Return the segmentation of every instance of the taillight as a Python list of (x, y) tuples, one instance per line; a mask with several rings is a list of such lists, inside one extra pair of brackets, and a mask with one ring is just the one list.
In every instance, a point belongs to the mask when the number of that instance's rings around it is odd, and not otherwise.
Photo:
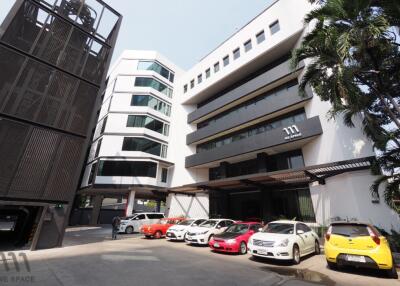
[(329, 226), (329, 227), (325, 235), (325, 239), (328, 241), (329, 241), (331, 234), (332, 230), (332, 226)]
[(370, 227), (367, 227), (367, 229), (369, 233), (370, 236), (374, 242), (378, 245), (380, 245), (380, 240), (379, 235), (375, 230)]

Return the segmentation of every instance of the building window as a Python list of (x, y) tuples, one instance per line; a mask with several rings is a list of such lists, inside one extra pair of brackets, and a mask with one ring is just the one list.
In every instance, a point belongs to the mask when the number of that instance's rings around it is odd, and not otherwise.
[(173, 92), (171, 88), (155, 79), (146, 77), (136, 77), (135, 82), (135, 86), (142, 87), (150, 87), (166, 95), (171, 98)]
[(265, 35), (264, 30), (260, 32), (256, 35), (257, 43), (258, 44), (259, 44), (265, 41)]
[(244, 48), (245, 52), (247, 52), (251, 50), (252, 48), (252, 43), (251, 39), (249, 40), (248, 41), (244, 43)]
[(305, 120), (307, 119), (303, 108), (292, 113), (278, 119), (269, 120), (261, 123), (220, 138), (201, 144), (197, 145), (197, 153), (199, 153), (221, 147), (243, 139), (257, 135), (261, 133), (267, 133), (272, 130), (285, 127)]
[(220, 66), (219, 62), (218, 62), (214, 64), (214, 73), (216, 73), (220, 70)]
[(166, 183), (167, 183), (168, 169), (166, 168), (162, 168), (161, 178), (161, 182)]
[(199, 74), (197, 78), (198, 79), (198, 83), (199, 85), (202, 81), (202, 74)]
[(187, 83), (186, 85), (185, 83), (183, 91), (185, 93), (187, 93), (188, 87)]
[(238, 48), (234, 50), (233, 53), (233, 59), (235, 60), (240, 57), (240, 48)]
[(190, 88), (193, 89), (195, 84), (194, 78), (193, 80), (191, 80), (190, 84)]
[(100, 161), (98, 175), (101, 176), (110, 176), (133, 177), (149, 177), (156, 178), (157, 168), (157, 164), (153, 162), (137, 161), (118, 161), (110, 160), (108, 161)]
[(163, 144), (147, 139), (148, 138), (134, 137), (124, 137), (122, 149), (124, 151), (137, 151), (159, 156), (161, 155), (161, 145)]
[(170, 71), (166, 68), (161, 65), (157, 62), (153, 61), (139, 61), (137, 70), (147, 70), (154, 71), (162, 76), (168, 80), (173, 83), (174, 81), (174, 73)]
[(167, 136), (168, 135), (164, 133), (165, 131), (164, 125), (168, 125), (164, 123), (149, 116), (139, 115), (128, 115), (127, 125), (125, 126), (130, 127), (145, 128), (159, 133)]
[(95, 154), (95, 158), (97, 158), (99, 154), (102, 142), (102, 138), (100, 138), (97, 142), (96, 150)]
[(131, 102), (131, 106), (147, 106), (168, 116), (170, 116), (171, 108), (171, 106), (164, 102), (152, 96), (148, 95), (132, 95)]
[(280, 29), (279, 21), (278, 20), (274, 22), (269, 26), (271, 32), (271, 36), (272, 35), (278, 32)]
[(211, 74), (211, 71), (209, 67), (207, 70), (206, 68), (205, 74), (206, 78), (209, 78)]
[(92, 164), (88, 180), (88, 183), (89, 185), (93, 183), (94, 181), (96, 170), (97, 164), (98, 164), (97, 162)]
[(223, 65), (225, 66), (229, 65), (229, 55), (228, 55), (224, 57), (223, 60)]
[(160, 157), (165, 158), (167, 157), (167, 149), (168, 149), (167, 145), (162, 145), (161, 148), (161, 153)]

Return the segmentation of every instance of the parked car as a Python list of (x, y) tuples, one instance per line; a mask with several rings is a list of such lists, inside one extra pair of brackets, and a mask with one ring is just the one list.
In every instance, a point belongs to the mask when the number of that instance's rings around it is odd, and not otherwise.
[(172, 226), (167, 230), (166, 235), (166, 239), (169, 240), (183, 241), (185, 240), (188, 229), (193, 226), (193, 227), (198, 226), (207, 220), (208, 219), (189, 219), (182, 221), (177, 224)]
[(382, 269), (389, 277), (394, 278), (398, 277), (392, 253), (387, 239), (372, 225), (359, 222), (335, 222), (330, 225), (325, 236), (325, 254), (327, 262), (329, 268), (335, 269), (339, 265), (347, 265), (365, 268)]
[(190, 244), (194, 244), (207, 245), (214, 235), (221, 233), (227, 229), (231, 225), (235, 222), (229, 219), (210, 219), (198, 226), (189, 227), (187, 233), (185, 241)]
[(247, 244), (250, 236), (259, 231), (262, 226), (259, 222), (239, 222), (230, 226), (223, 232), (219, 234), (214, 235), (211, 239), (209, 243), (209, 247), (215, 251), (222, 252), (227, 252), (245, 254), (247, 253)]
[(145, 212), (147, 213), (136, 213), (131, 216), (125, 217), (121, 219), (121, 223), (119, 228), (119, 232), (124, 232), (128, 234), (130, 234), (134, 232), (135, 231), (139, 232), (141, 226), (147, 224), (152, 224), (158, 221), (159, 219), (164, 218), (164, 214), (162, 213), (149, 213)]
[(301, 257), (313, 253), (320, 254), (320, 246), (317, 234), (304, 223), (296, 221), (279, 220), (268, 223), (261, 231), (251, 236), (248, 242), (248, 250), (253, 256), (270, 258), (282, 260), (290, 260), (295, 264), (300, 264)]
[(163, 218), (158, 221), (158, 222), (154, 224), (144, 225), (140, 228), (140, 232), (147, 238), (153, 237), (158, 239), (164, 236), (165, 236), (166, 233), (169, 227), (178, 223), (185, 220), (184, 218)]

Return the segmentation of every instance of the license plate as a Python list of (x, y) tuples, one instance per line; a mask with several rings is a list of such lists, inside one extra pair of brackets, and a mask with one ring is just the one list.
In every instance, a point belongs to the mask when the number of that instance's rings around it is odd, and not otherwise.
[(366, 261), (365, 257), (363, 256), (347, 255), (346, 258), (347, 261), (356, 262), (365, 263)]
[(220, 247), (219, 243), (214, 243), (214, 247)]
[(257, 253), (266, 255), (268, 252), (267, 250), (261, 249), (257, 249)]

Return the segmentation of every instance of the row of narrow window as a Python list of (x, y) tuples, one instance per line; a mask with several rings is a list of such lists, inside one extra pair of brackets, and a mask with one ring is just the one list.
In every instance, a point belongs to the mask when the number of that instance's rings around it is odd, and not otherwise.
[[(277, 33), (280, 29), (279, 21), (277, 20), (268, 26), (271, 34), (272, 35)], [(256, 34), (256, 41), (258, 45), (265, 41), (266, 38), (264, 29)], [(249, 52), (253, 47), (253, 43), (251, 37), (250, 39), (243, 43), (243, 49), (245, 53)], [(237, 60), (241, 55), (241, 49), (242, 48), (238, 47), (233, 50), (232, 54), (233, 60)], [(183, 88), (183, 93), (187, 93), (189, 86), (192, 90), (195, 86), (195, 79), (191, 79), (190, 84), (185, 84)], [(230, 62), (230, 55), (228, 54), (222, 59), (222, 63), (223, 67), (229, 66)], [(220, 63), (218, 60), (213, 66), (214, 74), (220, 71)], [(197, 84), (203, 83), (203, 72), (197, 76)], [(204, 74), (207, 80), (211, 75), (211, 68), (207, 68)]]

